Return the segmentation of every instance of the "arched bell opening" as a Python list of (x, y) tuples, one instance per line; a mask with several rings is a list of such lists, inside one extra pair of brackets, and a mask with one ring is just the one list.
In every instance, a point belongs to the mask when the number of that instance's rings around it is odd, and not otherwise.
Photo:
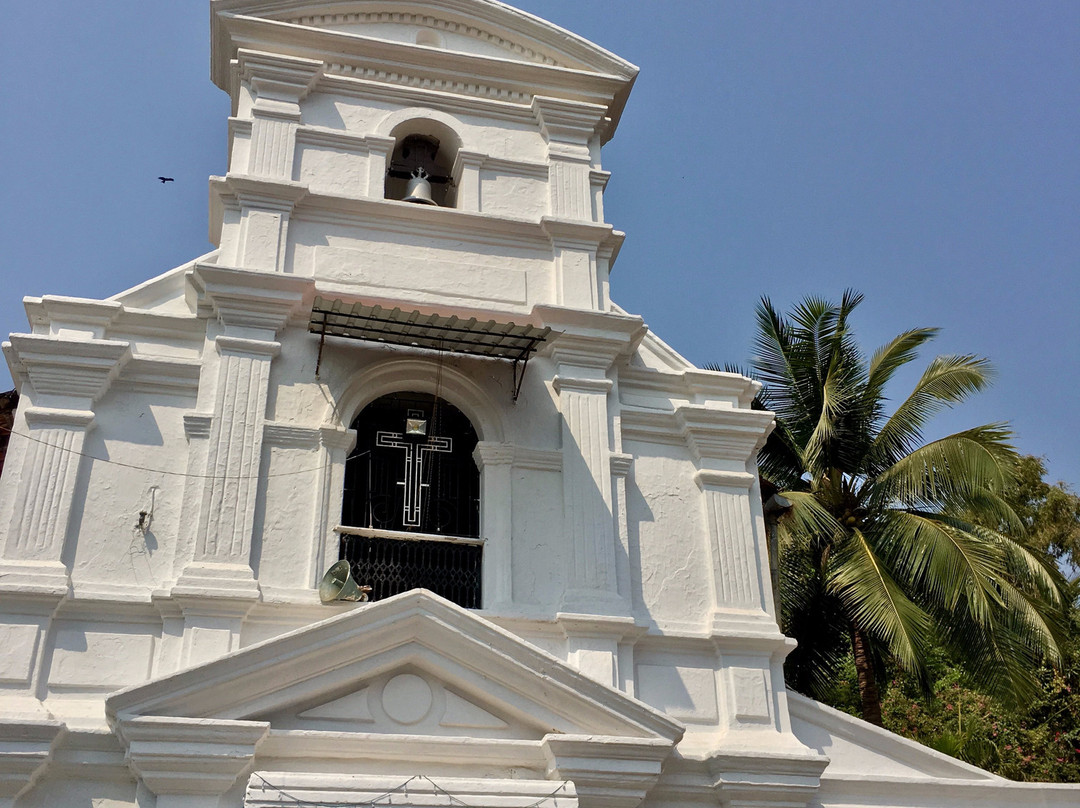
[(460, 144), (457, 134), (439, 121), (419, 119), (400, 123), (391, 133), (396, 142), (390, 158), (385, 181), (385, 198), (435, 206), (453, 207), (456, 199), (452, 171)]
[(481, 607), (480, 473), (473, 458), (479, 436), (470, 421), (457, 407), (428, 393), (402, 392), (382, 396), (365, 407), (351, 425), (357, 436), (355, 448), (347, 459), (342, 506), (340, 559), (349, 561), (357, 584), (372, 587), (371, 600), (378, 600), (421, 586), (468, 608)]

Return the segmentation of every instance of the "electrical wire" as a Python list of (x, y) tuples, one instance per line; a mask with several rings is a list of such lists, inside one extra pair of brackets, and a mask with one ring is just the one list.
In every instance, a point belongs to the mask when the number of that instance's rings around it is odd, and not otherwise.
[[(290, 793), (266, 780), (261, 774), (254, 773), (267, 789), (275, 791), (279, 795), (299, 806), (316, 806), (322, 808), (374, 808), (380, 805), (392, 805), (392, 795), (402, 793), (408, 798), (408, 784), (418, 780), (426, 781), (432, 788), (435, 793), (444, 797), (453, 805), (463, 808), (473, 808), (470, 804), (460, 799), (425, 775), (414, 775), (395, 788), (364, 802), (320, 801), (307, 800)], [(560, 792), (565, 790), (570, 781), (565, 779), (553, 792), (519, 808), (538, 808), (549, 800), (554, 800)]]
[(291, 476), (323, 471), (324, 466), (284, 472), (250, 475), (197, 474), (164, 469), (158, 469), (100, 457), (43, 440), (10, 428), (0, 427), (0, 431), (10, 435), (19, 437), (54, 449), (98, 462), (151, 473), (177, 477), (200, 479), (216, 479), (225, 481), (236, 480), (256, 480)]

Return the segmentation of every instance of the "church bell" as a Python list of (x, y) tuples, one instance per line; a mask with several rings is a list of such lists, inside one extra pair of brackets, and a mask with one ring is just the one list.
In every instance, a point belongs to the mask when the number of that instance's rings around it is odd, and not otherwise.
[(417, 167), (413, 173), (411, 178), (408, 183), (405, 196), (403, 201), (420, 204), (433, 205), (438, 204), (433, 200), (431, 185), (428, 179), (430, 175), (421, 167)]

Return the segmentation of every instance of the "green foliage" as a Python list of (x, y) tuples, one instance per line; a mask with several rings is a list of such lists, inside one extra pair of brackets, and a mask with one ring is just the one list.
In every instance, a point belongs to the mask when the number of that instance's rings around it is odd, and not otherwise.
[(1052, 485), (1045, 480), (1046, 470), (1044, 460), (1033, 456), (1020, 457), (1013, 484), (1006, 491), (1004, 497), (1023, 524), (1027, 533), (1029, 545), (1051, 556), (1073, 577), (1080, 575), (1080, 498), (1062, 481)]
[[(1024, 542), (1025, 516), (1013, 510), (1006, 494), (1021, 492), (1015, 479), (1018, 459), (1001, 424), (982, 425), (927, 443), (922, 436), (930, 418), (988, 386), (991, 371), (987, 360), (972, 355), (940, 356), (930, 362), (910, 393), (889, 413), (885, 391), (896, 373), (916, 358), (919, 349), (936, 335), (936, 329), (911, 329), (864, 358), (847, 321), (862, 297), (849, 290), (838, 304), (808, 297), (785, 318), (764, 298), (757, 310), (758, 331), (753, 373), (764, 385), (757, 404), (776, 413), (777, 426), (759, 456), (760, 473), (793, 504), (780, 521), (780, 584), (784, 629), (800, 642), (787, 667), (789, 684), (820, 699), (831, 690), (856, 641), (862, 715), (879, 721), (878, 686), (888, 665), (898, 666), (925, 692), (935, 683), (925, 660), (938, 645), (963, 662), (968, 676), (987, 692), (1009, 703), (1020, 703), (1040, 690), (1036, 673), (1044, 660), (1059, 661), (1061, 599), (1058, 573)], [(1036, 502), (1047, 493), (1034, 487), (1023, 495)]]
[(963, 669), (936, 652), (932, 665), (935, 676), (932, 698), (925, 698), (916, 684), (901, 674), (892, 683), (883, 702), (884, 724), (888, 729), (1013, 780), (1071, 782), (1080, 783), (1080, 613), (1072, 609), (1070, 636), (1064, 647), (1065, 664), (1058, 670), (1044, 665), (1037, 672), (1039, 687), (1032, 699), (1020, 707), (1011, 708), (973, 688)]

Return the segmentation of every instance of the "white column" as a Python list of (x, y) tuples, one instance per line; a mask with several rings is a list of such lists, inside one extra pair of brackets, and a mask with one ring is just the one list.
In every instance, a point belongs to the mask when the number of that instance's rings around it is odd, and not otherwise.
[(262, 426), (269, 383), (270, 362), (280, 349), (279, 342), (220, 336), (214, 342), (220, 356), (217, 375), (217, 389), (211, 421), (200, 517), (193, 558), (184, 573), (184, 579), (203, 578), (206, 584), (216, 581), (230, 590), (256, 597), (257, 589), (250, 564), (251, 540), (262, 453)]
[(616, 357), (632, 350), (645, 331), (640, 317), (538, 306), (534, 310), (546, 325), (559, 333), (546, 350), (556, 366), (552, 384), (558, 395), (558, 405), (562, 421), (562, 475), (564, 520), (563, 531), (569, 565), (567, 586), (559, 610), (568, 614), (628, 615), (629, 600), (619, 594), (617, 567), (618, 527), (614, 518), (614, 493), (612, 471), (613, 419), (608, 402), (613, 383), (607, 374)]
[(565, 529), (571, 548), (570, 587), (566, 601), (586, 603), (592, 599), (609, 600), (618, 596), (613, 542), (612, 497), (607, 396), (612, 386), (610, 379), (563, 375), (570, 369), (564, 364), (555, 380), (562, 417), (563, 478)]
[(484, 540), (482, 581), (483, 609), (504, 610), (512, 604), (512, 487), (511, 472), (514, 454), (512, 445), (485, 441), (477, 444), (473, 456), (482, 475), (481, 510), (481, 536)]
[(365, 139), (368, 150), (367, 164), (368, 168), (366, 196), (375, 199), (383, 199), (385, 195), (385, 181), (390, 156), (396, 142), (393, 138), (382, 137), (374, 135), (368, 135)]
[(322, 62), (242, 49), (237, 54), (241, 80), (249, 86), (254, 102), (251, 109), (252, 122), (246, 174), (253, 176), (285, 180), (292, 180), (296, 130), (301, 118), (300, 101), (310, 92), (322, 74)]
[(533, 98), (532, 111), (548, 144), (550, 203), (551, 216), (559, 219), (594, 222), (592, 157), (589, 145), (604, 117), (604, 106), (539, 96)]
[(702, 494), (714, 595), (713, 628), (721, 633), (738, 626), (772, 636), (778, 632), (767, 605), (768, 559), (763, 537), (755, 527), (750, 495), (756, 476), (746, 470), (772, 428), (772, 414), (748, 409), (712, 409), (695, 405), (685, 405), (676, 409), (676, 418), (698, 467), (695, 480)]
[(249, 90), (252, 98), (249, 141), (247, 148), (225, 179), (216, 181), (213, 186), (225, 206), (236, 211), (236, 226), (223, 229), (221, 251), (239, 266), (269, 272), (283, 272), (289, 219), (296, 202), (306, 194), (306, 187), (293, 181), (296, 135), (301, 118), (301, 102), (313, 88), (322, 74), (323, 64), (317, 61), (241, 49), (237, 55), (241, 80)]
[(292, 276), (263, 274), (199, 264), (194, 271), (193, 282), (200, 294), (200, 305), (212, 309), (222, 333), (213, 338), (214, 355), (207, 356), (199, 406), (209, 405), (211, 412), (189, 414), (185, 421), (189, 428), (190, 450), (202, 464), (186, 484), (185, 501), (194, 511), (188, 515), (197, 525), (183, 570), (171, 592), (185, 615), (182, 664), (192, 664), (236, 649), (242, 620), (260, 594), (251, 564), (255, 504), (262, 491), (259, 479), (271, 364), (280, 347), (275, 336), (311, 295), (312, 280)]
[(479, 153), (459, 151), (451, 172), (457, 188), (456, 207), (461, 210), (479, 213), (482, 209), (481, 186), (481, 176), (480, 172), (485, 156)]
[(18, 491), (0, 561), (0, 587), (67, 593), (68, 573), (61, 556), (70, 527), (70, 517), (87, 434), (94, 424), (93, 405), (104, 393), (131, 355), (129, 343), (107, 340), (77, 340), (48, 336), (13, 334), (5, 347), (16, 373), (30, 384), (23, 389), (26, 405), (12, 435), (5, 478), (18, 483)]
[(556, 302), (560, 305), (580, 309), (600, 310), (606, 294), (607, 274), (607, 262), (601, 268), (599, 256), (603, 253), (609, 255), (608, 242), (622, 238), (614, 233), (610, 225), (574, 222), (543, 217), (540, 224), (548, 236), (552, 247), (554, 264)]
[(695, 473), (694, 479), (703, 494), (710, 540), (711, 573), (717, 610), (754, 613), (765, 610), (762, 582), (758, 573), (758, 548), (754, 545), (750, 516), (749, 490), (754, 478), (747, 473), (700, 470)]

